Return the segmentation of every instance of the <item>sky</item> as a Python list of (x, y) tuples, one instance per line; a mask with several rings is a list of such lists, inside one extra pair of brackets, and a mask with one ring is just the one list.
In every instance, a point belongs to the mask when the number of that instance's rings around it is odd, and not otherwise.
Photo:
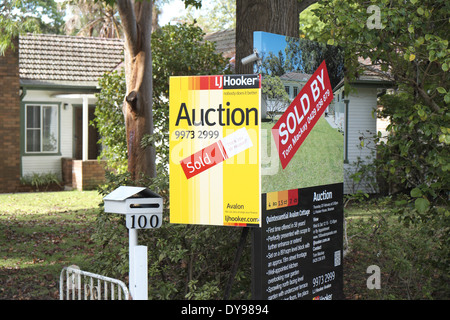
[[(162, 13), (160, 14), (159, 19), (158, 21), (160, 26), (163, 26), (169, 23), (171, 19), (184, 15), (185, 11), (185, 6), (184, 1), (180, 0), (170, 0), (169, 3), (163, 5), (161, 9)], [(195, 10), (195, 12), (197, 12), (208, 10), (208, 4), (204, 4), (200, 10)]]
[[(169, 3), (163, 5), (162, 10), (162, 12), (159, 17), (159, 25), (161, 26), (165, 25), (169, 23), (171, 19), (178, 17), (184, 14), (185, 10), (185, 6), (183, 1), (181, 0), (170, 0)], [(64, 0), (56, 0), (56, 2), (61, 2)]]
[(167, 4), (163, 5), (162, 10), (162, 12), (159, 17), (159, 24), (162, 26), (168, 24), (172, 18), (182, 15), (185, 9), (184, 1), (180, 0), (172, 0)]
[(284, 53), (284, 50), (287, 44), (286, 41), (286, 37), (282, 35), (278, 35), (264, 32), (257, 32), (254, 41), (254, 46), (260, 53), (264, 52), (267, 53), (271, 52), (277, 55), (280, 50)]

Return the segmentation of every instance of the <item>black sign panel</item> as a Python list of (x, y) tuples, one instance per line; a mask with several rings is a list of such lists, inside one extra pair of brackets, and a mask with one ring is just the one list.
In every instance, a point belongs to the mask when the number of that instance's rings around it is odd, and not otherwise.
[(289, 199), (274, 201), (273, 194), (262, 194), (262, 227), (253, 231), (253, 299), (282, 300), (301, 300), (343, 299), (343, 269), (342, 265), (343, 245), (343, 183), (334, 184), (317, 186), (289, 191)]

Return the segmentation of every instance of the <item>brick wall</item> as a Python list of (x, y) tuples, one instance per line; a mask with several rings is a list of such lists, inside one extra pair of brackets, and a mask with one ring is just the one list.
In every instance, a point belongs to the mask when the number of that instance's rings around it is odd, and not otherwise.
[(71, 158), (67, 158), (63, 157), (61, 160), (62, 174), (62, 182), (64, 186), (67, 186), (72, 187), (72, 177), (73, 159)]
[(16, 51), (8, 50), (4, 56), (0, 56), (0, 193), (15, 192), (21, 187), (20, 182), (20, 94), (19, 66), (18, 51), (18, 41), (15, 42)]
[(89, 190), (94, 189), (100, 184), (105, 182), (105, 176), (104, 163), (100, 161), (96, 160), (89, 160), (85, 161), (79, 160), (72, 160), (72, 188), (80, 190)]

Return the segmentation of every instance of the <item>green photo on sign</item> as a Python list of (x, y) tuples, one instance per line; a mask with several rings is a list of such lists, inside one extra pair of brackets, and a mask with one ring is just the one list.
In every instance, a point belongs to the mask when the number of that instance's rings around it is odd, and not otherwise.
[[(255, 73), (262, 74), (262, 109), (261, 140), (262, 145), (261, 164), (262, 181), (261, 186), (263, 193), (334, 183), (343, 182), (343, 168), (344, 142), (343, 138), (344, 122), (344, 107), (337, 97), (342, 94), (342, 89), (335, 90), (343, 80), (344, 71), (343, 58), (343, 52), (340, 48), (308, 40), (263, 32), (254, 32), (254, 45), (261, 62), (255, 65)], [(286, 168), (282, 168), (271, 131), (276, 122), (303, 88), (315, 71), (325, 60), (334, 97), (292, 160)]]

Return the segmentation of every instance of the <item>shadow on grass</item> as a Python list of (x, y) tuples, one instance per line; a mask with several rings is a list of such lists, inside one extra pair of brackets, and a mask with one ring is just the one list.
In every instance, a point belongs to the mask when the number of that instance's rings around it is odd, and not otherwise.
[(0, 300), (40, 300), (59, 299), (59, 276), (63, 267), (71, 265), (77, 265), (81, 268), (89, 268), (90, 261), (95, 251), (94, 243), (91, 238), (94, 231), (95, 208), (90, 210), (79, 210), (50, 213), (40, 215), (0, 214)]

